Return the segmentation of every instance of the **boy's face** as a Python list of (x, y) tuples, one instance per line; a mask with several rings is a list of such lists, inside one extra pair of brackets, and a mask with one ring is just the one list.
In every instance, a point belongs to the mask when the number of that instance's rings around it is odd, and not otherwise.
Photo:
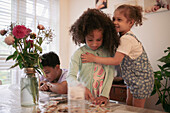
[(45, 66), (43, 67), (43, 71), (44, 71), (46, 75), (46, 79), (50, 81), (48, 82), (51, 82), (55, 80), (55, 79), (59, 77), (59, 72), (60, 68), (56, 65), (56, 67), (55, 68), (47, 66)]
[(94, 30), (91, 34), (87, 35), (85, 39), (86, 41), (87, 46), (91, 48), (92, 50), (96, 50), (102, 45), (103, 41), (103, 31), (101, 30), (96, 29), (98, 30)]

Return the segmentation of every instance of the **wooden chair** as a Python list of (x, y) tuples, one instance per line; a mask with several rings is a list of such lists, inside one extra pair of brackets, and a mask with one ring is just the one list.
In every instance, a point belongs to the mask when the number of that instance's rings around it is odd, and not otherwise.
[(0, 85), (2, 85), (2, 81), (0, 79)]

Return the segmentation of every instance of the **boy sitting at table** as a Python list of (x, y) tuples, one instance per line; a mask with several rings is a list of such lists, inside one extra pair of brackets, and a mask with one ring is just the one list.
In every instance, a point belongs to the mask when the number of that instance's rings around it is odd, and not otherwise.
[(59, 58), (57, 54), (53, 52), (48, 52), (50, 53), (46, 53), (42, 55), (42, 59), (41, 59), (42, 61), (41, 62), (43, 67), (43, 71), (44, 71), (46, 75), (45, 76), (41, 76), (40, 79), (40, 90), (43, 91), (51, 91), (58, 94), (66, 94), (67, 92), (67, 85), (66, 78), (68, 70), (66, 69), (61, 69), (60, 66), (60, 62)]

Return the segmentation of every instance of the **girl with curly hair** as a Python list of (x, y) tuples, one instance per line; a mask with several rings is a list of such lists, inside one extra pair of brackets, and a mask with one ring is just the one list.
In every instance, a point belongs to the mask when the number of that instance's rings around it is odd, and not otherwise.
[(121, 42), (116, 52), (114, 57), (104, 58), (90, 54), (86, 54), (82, 55), (82, 60), (85, 62), (94, 62), (107, 65), (116, 65), (121, 64), (121, 66), (122, 76), (128, 87), (127, 94), (127, 98), (126, 103), (133, 106), (140, 107), (144, 107), (145, 101), (150, 95), (153, 89), (154, 83), (154, 77), (153, 70), (149, 61), (146, 53), (142, 45), (142, 44), (133, 33), (131, 29), (134, 24), (137, 25), (142, 25), (142, 9), (140, 6), (126, 5), (121, 5), (115, 10), (114, 14), (113, 21), (115, 25), (117, 32), (119, 32), (121, 39), (120, 37), (120, 42)]
[(116, 31), (115, 27), (110, 18), (104, 13), (103, 12), (96, 9), (88, 9), (88, 10), (84, 12), (70, 28), (70, 32), (72, 36), (72, 38), (76, 45), (84, 44), (86, 44), (81, 47), (75, 51), (76, 52), (72, 55), (67, 78), (67, 82), (73, 84), (78, 82), (82, 83), (85, 89), (85, 99), (93, 101), (93, 103), (98, 104), (107, 104), (107, 100), (109, 99), (109, 95), (115, 71), (114, 66), (108, 65), (103, 65), (96, 63), (82, 63), (81, 59), (81, 55), (84, 54), (89, 54), (89, 53), (102, 57), (109, 57), (113, 56), (119, 44), (119, 38)]

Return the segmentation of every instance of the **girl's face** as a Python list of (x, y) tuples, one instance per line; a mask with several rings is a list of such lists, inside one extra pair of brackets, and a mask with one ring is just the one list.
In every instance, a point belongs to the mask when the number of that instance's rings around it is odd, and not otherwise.
[(121, 13), (119, 11), (115, 11), (114, 14), (113, 18), (113, 22), (115, 26), (117, 32), (118, 32), (122, 35), (123, 35), (130, 30), (133, 24), (133, 22), (132, 21), (128, 21), (126, 17)]
[(102, 45), (103, 41), (103, 31), (101, 30), (96, 29), (98, 30), (93, 30), (93, 32), (89, 34), (85, 37), (85, 39), (87, 46), (91, 48), (92, 50), (96, 50)]

